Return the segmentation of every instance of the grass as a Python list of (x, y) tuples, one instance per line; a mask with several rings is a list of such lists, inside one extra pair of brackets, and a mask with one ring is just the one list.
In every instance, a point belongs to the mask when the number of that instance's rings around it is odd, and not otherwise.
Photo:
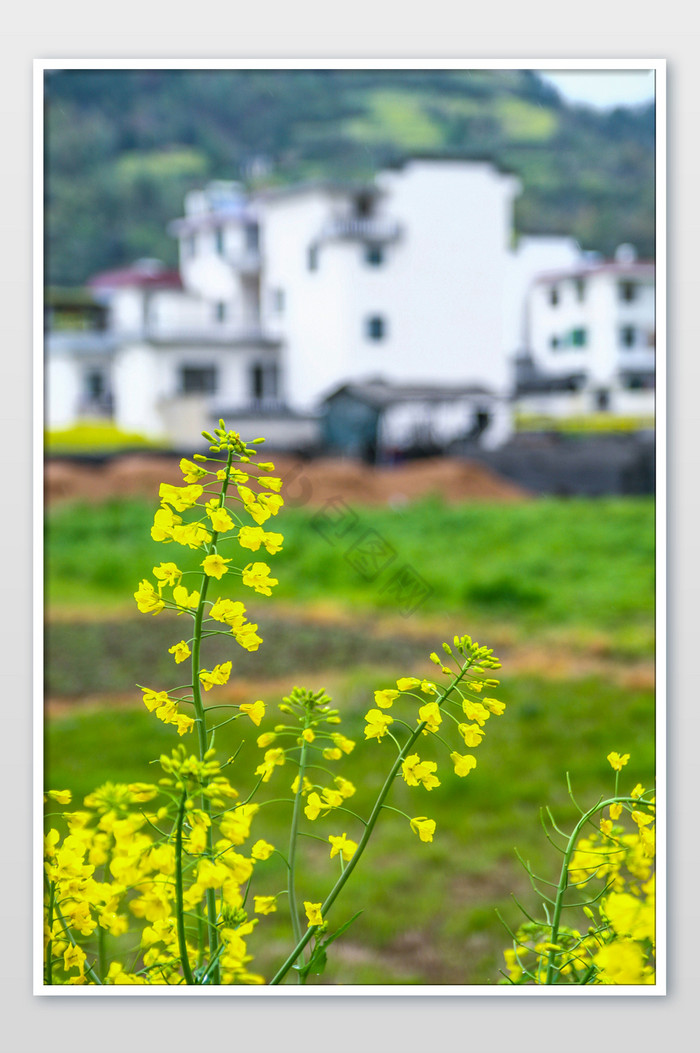
[[(395, 611), (397, 598), (390, 586), (393, 572), (406, 565), (418, 574), (430, 592), (420, 606), (420, 614), (459, 615), (470, 625), (510, 622), (523, 635), (561, 627), (584, 633), (591, 625), (624, 648), (648, 652), (654, 604), (654, 504), (647, 498), (546, 500), (510, 505), (480, 503), (448, 505), (435, 497), (396, 509), (357, 509), (358, 524), (346, 540), (322, 533), (319, 513), (307, 508), (287, 508), (274, 527), (285, 533), (285, 549), (272, 560), (280, 585), (274, 590), (278, 600), (303, 604), (327, 600), (354, 611)], [(47, 522), (47, 598), (50, 606), (110, 605), (130, 598), (140, 578), (149, 575), (153, 565), (176, 558), (181, 568), (195, 570), (199, 558), (189, 550), (153, 543), (148, 536), (155, 503), (126, 498), (99, 505), (64, 504), (50, 509)], [(373, 528), (396, 555), (371, 581), (351, 561), (350, 545)]]

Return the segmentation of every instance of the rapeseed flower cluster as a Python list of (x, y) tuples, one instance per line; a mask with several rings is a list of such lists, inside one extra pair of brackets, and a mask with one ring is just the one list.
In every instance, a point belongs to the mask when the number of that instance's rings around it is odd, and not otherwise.
[[(397, 679), (395, 688), (384, 688), (374, 692), (375, 707), (365, 714), (365, 740), (390, 738), (399, 752), (401, 777), (409, 787), (420, 787), (429, 791), (441, 785), (436, 761), (422, 760), (419, 753), (408, 751), (425, 736), (432, 736), (448, 753), (454, 773), (461, 778), (465, 777), (478, 765), (474, 754), (461, 752), (462, 744), (470, 749), (477, 748), (485, 735), (484, 726), (491, 715), (502, 715), (506, 704), (494, 698), (486, 697), (483, 693), (498, 686), (499, 681), (487, 675), (501, 665), (490, 648), (478, 644), (468, 635), (454, 637), (453, 644), (443, 643), (444, 661), (434, 651), (429, 658), (451, 682), (443, 689), (429, 679), (408, 676)], [(436, 829), (435, 821), (425, 816), (407, 817), (412, 831), (424, 842), (431, 842)], [(458, 750), (445, 738), (449, 731), (456, 732), (462, 741)], [(409, 731), (408, 739), (400, 743), (394, 733), (397, 726)], [(443, 663), (452, 662), (453, 668)]]
[[(559, 923), (554, 932), (551, 921), (528, 920), (513, 936), (513, 945), (504, 951), (509, 983), (521, 984), (651, 985), (655, 983), (655, 798), (638, 783), (627, 797), (616, 797), (584, 816), (586, 826), (592, 825), (595, 814), (599, 816), (597, 829), (569, 841), (557, 901), (553, 902), (554, 911), (582, 909), (583, 917), (577, 928)], [(607, 758), (613, 770), (619, 773), (630, 757), (613, 752)], [(567, 888), (576, 901), (569, 905), (564, 898)]]
[[(428, 793), (442, 785), (437, 761), (421, 756), (426, 739), (445, 748), (457, 777), (466, 777), (478, 763), (473, 754), (485, 734), (486, 721), (503, 713), (505, 705), (487, 694), (499, 683), (488, 675), (501, 665), (489, 649), (463, 636), (444, 646), (445, 659), (430, 655), (445, 680), (443, 684), (410, 675), (374, 692), (374, 705), (365, 716), (364, 743), (392, 741), (397, 752), (367, 817), (353, 811), (356, 786), (334, 766), (350, 757), (357, 744), (340, 730), (341, 718), (325, 691), (296, 687), (278, 704), (278, 723), (262, 726), (271, 716), (263, 699), (228, 704), (215, 699), (236, 674), (235, 647), (254, 652), (264, 643), (242, 600), (209, 593), (234, 581), (259, 595), (270, 596), (278, 582), (258, 553), (275, 554), (281, 550), (284, 535), (264, 528), (284, 504), (272, 463), (257, 461), (257, 439), (249, 446), (221, 422), (213, 434), (206, 433), (210, 453), (181, 459), (182, 487), (162, 482), (151, 532), (153, 540), (196, 552), (197, 571), (178, 566), (178, 558), (160, 561), (133, 593), (139, 612), (155, 616), (167, 611), (191, 621), (191, 632), (178, 628), (168, 649), (173, 665), (173, 680), (182, 681), (182, 667), (189, 671), (189, 683), (179, 687), (139, 686), (146, 709), (177, 732), (179, 744), (158, 759), (163, 775), (154, 783), (107, 783), (84, 798), (81, 809), (48, 816), (45, 856), (45, 983), (80, 985), (261, 984), (265, 979), (250, 968), (249, 939), (261, 918), (278, 912), (281, 903), (289, 912), (294, 947), (269, 984), (279, 984), (293, 967), (300, 983), (323, 966), (326, 948), (351, 922), (329, 935), (327, 914), (363, 854), (380, 815), (400, 810), (384, 803), (398, 781)], [(226, 771), (236, 760), (218, 761), (213, 745), (216, 729), (237, 719), (256, 729), (259, 763), (234, 787)], [(325, 899), (317, 901), (315, 888), (297, 893), (301, 836), (324, 842), (328, 860), (338, 876)], [(270, 803), (290, 809), (289, 842), (283, 849), (251, 831)], [(209, 636), (224, 636), (232, 643), (232, 657), (212, 665), (203, 658), (203, 646)], [(403, 814), (420, 842), (432, 842), (437, 824), (432, 818)], [(273, 892), (263, 864), (277, 854), (283, 860), (286, 887)], [(49, 790), (50, 809), (72, 803), (69, 790)], [(270, 799), (257, 800), (274, 780)], [(229, 707), (234, 713), (222, 720), (218, 714)], [(266, 887), (255, 884), (260, 872)]]
[[(241, 851), (243, 844), (251, 839), (251, 822), (258, 806), (235, 803), (239, 795), (211, 754), (201, 761), (181, 746), (159, 759), (165, 775), (157, 784), (106, 784), (84, 799), (82, 810), (63, 812), (64, 836), (52, 825), (45, 837), (46, 909), (45, 922), (46, 982), (76, 985), (178, 985), (198, 960), (196, 917), (204, 917), (206, 894), (211, 889), (216, 897), (221, 984), (261, 984), (264, 979), (250, 970), (245, 938), (252, 932), (262, 911), (247, 904), (247, 886), (259, 861), (268, 858), (274, 848), (261, 840)], [(108, 961), (105, 949), (108, 936), (119, 949), (122, 961)], [(215, 828), (214, 855), (209, 852), (207, 833)], [(203, 798), (216, 809), (215, 820), (201, 805)], [(187, 923), (179, 930), (178, 911), (187, 911)], [(200, 969), (199, 983), (207, 980)]]

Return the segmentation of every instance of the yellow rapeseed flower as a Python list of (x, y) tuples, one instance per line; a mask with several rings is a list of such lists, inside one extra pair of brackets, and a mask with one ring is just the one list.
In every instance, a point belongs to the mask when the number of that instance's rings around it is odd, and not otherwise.
[(410, 820), (410, 825), (413, 832), (417, 833), (421, 841), (426, 842), (432, 842), (434, 833), (436, 828), (435, 820), (431, 820), (426, 817), (417, 817)]
[(398, 697), (400, 692), (395, 690), (388, 689), (386, 690), (375, 690), (374, 697), (376, 705), (382, 708), (388, 708), (392, 706), (394, 700)]
[(344, 832), (341, 836), (336, 836), (330, 835), (328, 839), (331, 845), (330, 858), (333, 858), (339, 854), (346, 863), (351, 859), (358, 847), (357, 843), (347, 838)]
[(409, 691), (416, 687), (419, 687), (421, 683), (420, 679), (413, 677), (406, 677), (396, 680), (397, 689), (401, 692)]
[(379, 741), (387, 732), (388, 725), (393, 722), (393, 718), (388, 714), (384, 714), (378, 709), (371, 709), (365, 716), (366, 726), (364, 731), (366, 739), (375, 738)]
[(220, 580), (224, 574), (228, 572), (228, 567), (225, 565), (232, 561), (230, 558), (223, 558), (218, 552), (207, 556), (201, 563), (201, 565), (206, 575), (214, 577)]
[(163, 503), (169, 504), (177, 511), (182, 511), (194, 506), (203, 492), (203, 487), (200, 485), (190, 485), (182, 487), (175, 486), (165, 483), (160, 483), (159, 494)]
[(308, 927), (318, 926), (323, 924), (323, 919), (321, 911), (322, 903), (313, 903), (309, 901), (304, 901), (304, 907), (308, 922)]
[(268, 565), (263, 562), (255, 562), (246, 566), (243, 571), (242, 576), (242, 580), (243, 584), (254, 589), (257, 593), (268, 596), (272, 596), (271, 588), (278, 583), (278, 579), (270, 578), (270, 569)]
[(229, 679), (232, 667), (232, 662), (229, 662), (221, 664), (217, 664), (211, 671), (201, 670), (199, 674), (199, 678), (204, 687), (205, 691), (210, 690), (212, 686), (225, 684)]
[(423, 734), (431, 733), (435, 733), (442, 722), (442, 717), (439, 706), (436, 702), (429, 702), (419, 708), (418, 715), (418, 722), (427, 724), (423, 730)]
[(195, 484), (203, 477), (208, 474), (206, 469), (185, 458), (181, 458), (179, 466), (183, 474), (184, 483)]
[(191, 654), (188, 644), (183, 640), (168, 649), (168, 653), (174, 654), (175, 662), (178, 664), (186, 660)]
[(254, 896), (254, 912), (258, 914), (265, 915), (269, 914), (277, 910), (276, 903), (276, 897), (269, 895), (267, 896), (261, 895), (259, 896)]
[(218, 533), (232, 530), (235, 524), (227, 510), (223, 507), (219, 507), (215, 500), (213, 505), (207, 504), (207, 514), (211, 522), (213, 530)]
[(619, 772), (627, 763), (630, 758), (630, 754), (621, 755), (613, 750), (606, 758), (614, 770)]
[(263, 700), (258, 700), (253, 703), (244, 703), (239, 706), (240, 712), (247, 714), (253, 723), (257, 726), (259, 726), (265, 713), (265, 704)]
[(177, 606), (186, 609), (193, 609), (197, 607), (199, 603), (200, 597), (199, 591), (195, 590), (191, 593), (188, 592), (185, 586), (179, 585), (173, 589), (173, 599)]
[(473, 748), (479, 745), (484, 735), (484, 731), (476, 724), (466, 724), (462, 723), (458, 725), (458, 731), (464, 740), (466, 746)]
[(141, 581), (137, 590), (134, 594), (140, 612), (145, 613), (152, 613), (154, 616), (164, 609), (165, 603), (160, 597), (151, 583), (144, 579)]
[(251, 848), (251, 857), (257, 860), (263, 861), (269, 858), (275, 850), (273, 845), (263, 839), (259, 839)]
[(164, 585), (174, 586), (180, 583), (182, 572), (174, 562), (163, 562), (157, 567), (153, 567), (153, 573), (159, 582), (158, 591), (160, 596)]
[(476, 758), (471, 755), (461, 755), (456, 752), (450, 753), (450, 758), (453, 762), (455, 774), (461, 777), (467, 776), (471, 770), (475, 768), (477, 764)]

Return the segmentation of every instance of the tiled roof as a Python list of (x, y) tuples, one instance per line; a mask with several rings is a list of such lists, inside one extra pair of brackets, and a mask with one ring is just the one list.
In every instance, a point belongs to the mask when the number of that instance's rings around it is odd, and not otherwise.
[(618, 261), (603, 261), (555, 271), (540, 273), (534, 279), (535, 283), (546, 282), (550, 283), (562, 280), (581, 279), (604, 273), (612, 274), (621, 278), (649, 277), (653, 278), (655, 274), (655, 262), (643, 261), (622, 262)]
[(183, 289), (180, 273), (175, 269), (168, 269), (162, 266), (157, 266), (149, 261), (149, 265), (138, 263), (125, 267), (98, 273), (88, 280), (87, 284), (89, 288), (99, 291), (107, 291), (112, 289), (132, 287), (156, 289)]

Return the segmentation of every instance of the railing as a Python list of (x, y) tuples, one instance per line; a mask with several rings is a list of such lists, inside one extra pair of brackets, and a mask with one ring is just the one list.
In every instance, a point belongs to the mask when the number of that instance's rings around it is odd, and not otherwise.
[(262, 260), (261, 253), (255, 249), (247, 249), (241, 252), (224, 252), (224, 260), (242, 274), (257, 274), (260, 270), (262, 266)]
[(370, 218), (357, 217), (335, 218), (327, 222), (322, 229), (321, 240), (338, 239), (355, 239), (373, 242), (387, 242), (396, 240), (400, 236), (401, 228), (397, 222)]

